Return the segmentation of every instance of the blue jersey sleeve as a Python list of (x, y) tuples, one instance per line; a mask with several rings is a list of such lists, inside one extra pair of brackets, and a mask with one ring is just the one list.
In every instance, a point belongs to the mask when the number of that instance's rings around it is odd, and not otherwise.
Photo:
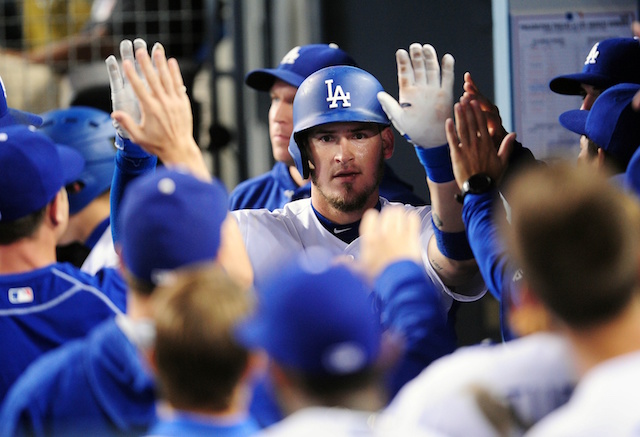
[(113, 239), (114, 243), (119, 240), (119, 227), (118, 218), (119, 206), (122, 200), (126, 187), (130, 181), (144, 174), (154, 171), (157, 163), (157, 157), (146, 152), (137, 145), (129, 140), (116, 136), (116, 141), (117, 151), (115, 159), (115, 168), (112, 182), (110, 198), (111, 207), (110, 220)]
[(507, 255), (504, 247), (500, 241), (497, 228), (492, 217), (494, 193), (485, 193), (483, 194), (469, 194), (465, 197), (462, 215), (467, 231), (468, 239), (481, 273), (490, 292), (500, 303), (501, 324), (503, 337), (506, 340), (513, 338), (513, 334), (509, 329), (507, 324), (506, 315), (510, 301), (517, 292), (517, 282), (513, 279), (519, 277), (517, 268)]
[(395, 263), (387, 267), (377, 279), (374, 285), (374, 291), (383, 327), (402, 336), (404, 341), (404, 354), (389, 375), (389, 390), (392, 397), (407, 382), (412, 379), (434, 360), (455, 350), (456, 342), (454, 332), (448, 325), (447, 315), (439, 292), (429, 280), (423, 267), (408, 260)]

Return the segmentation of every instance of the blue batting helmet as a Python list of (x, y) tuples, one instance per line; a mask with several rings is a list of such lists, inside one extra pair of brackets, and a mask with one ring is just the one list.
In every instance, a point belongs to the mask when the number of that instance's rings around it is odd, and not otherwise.
[(309, 176), (309, 169), (308, 160), (303, 143), (305, 139), (304, 132), (310, 128), (324, 124), (338, 122), (355, 122), (374, 123), (389, 126), (390, 122), (377, 99), (377, 93), (384, 90), (377, 79), (369, 73), (357, 67), (340, 65), (323, 68), (307, 77), (298, 88), (293, 105), (293, 133), (289, 145), (289, 151), (298, 169), (305, 179)]
[(77, 180), (77, 192), (69, 191), (69, 199), (70, 215), (78, 212), (110, 187), (115, 166), (115, 158), (116, 150), (114, 146), (115, 131), (109, 114), (99, 109), (88, 107), (76, 106), (65, 109), (52, 110), (42, 114), (43, 123), (38, 129), (48, 136), (56, 143), (68, 146), (76, 150), (82, 155), (86, 162), (84, 170)]

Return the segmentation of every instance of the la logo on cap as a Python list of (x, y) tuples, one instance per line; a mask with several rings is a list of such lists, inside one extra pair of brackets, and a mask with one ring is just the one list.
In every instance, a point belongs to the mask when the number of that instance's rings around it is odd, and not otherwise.
[(338, 106), (337, 100), (342, 100), (342, 107), (351, 107), (350, 98), (350, 92), (345, 93), (342, 87), (338, 84), (334, 90), (332, 86), (334, 81), (333, 79), (329, 79), (324, 81), (327, 86), (327, 90), (328, 96), (326, 100), (327, 102), (331, 102), (328, 108), (337, 108)]
[(595, 64), (599, 55), (600, 52), (598, 50), (599, 43), (598, 41), (591, 49), (591, 50), (587, 56), (584, 64), (586, 65), (591, 64)]
[(281, 64), (294, 64), (300, 55), (299, 53), (300, 47), (301, 46), (296, 46), (287, 53), (283, 58), (280, 63)]

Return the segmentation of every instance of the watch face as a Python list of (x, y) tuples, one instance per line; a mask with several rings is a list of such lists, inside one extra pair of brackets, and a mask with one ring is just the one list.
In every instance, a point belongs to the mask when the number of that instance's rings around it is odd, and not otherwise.
[(474, 194), (478, 194), (483, 193), (487, 191), (492, 187), (493, 181), (488, 175), (484, 174), (475, 174), (468, 179), (463, 185), (464, 191), (470, 193)]

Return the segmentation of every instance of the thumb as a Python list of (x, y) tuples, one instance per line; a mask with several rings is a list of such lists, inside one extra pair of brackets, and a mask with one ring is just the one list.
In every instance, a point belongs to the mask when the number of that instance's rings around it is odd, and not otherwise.
[(378, 100), (381, 105), (383, 110), (392, 122), (401, 135), (404, 135), (404, 131), (397, 125), (396, 120), (400, 120), (402, 116), (403, 110), (399, 103), (390, 95), (383, 91), (377, 93)]
[(509, 158), (513, 150), (515, 142), (516, 137), (516, 133), (510, 133), (505, 136), (500, 145), (498, 152), (498, 156), (503, 166), (506, 166)]

